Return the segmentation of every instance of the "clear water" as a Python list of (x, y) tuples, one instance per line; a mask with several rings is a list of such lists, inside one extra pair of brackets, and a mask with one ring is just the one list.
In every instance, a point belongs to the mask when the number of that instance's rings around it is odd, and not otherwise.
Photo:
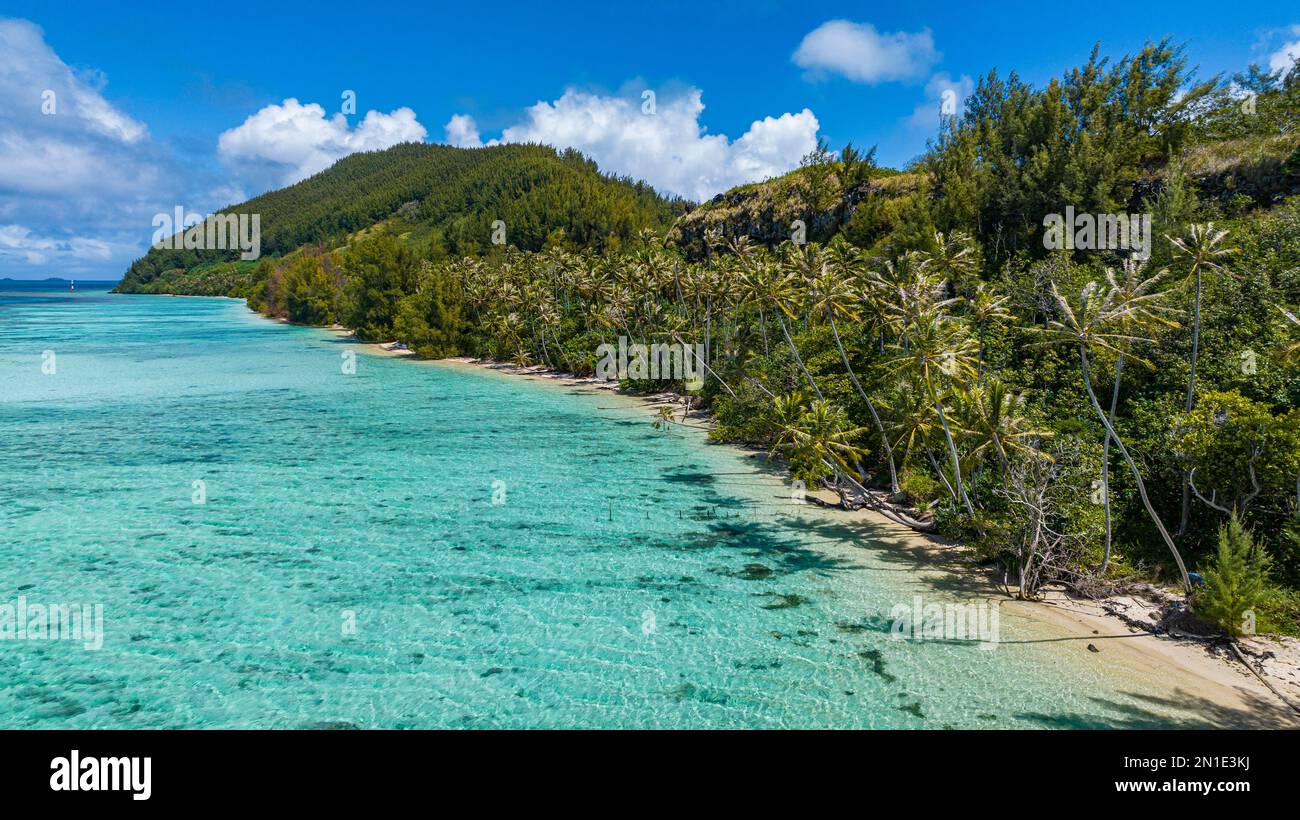
[[(705, 445), (698, 430), (655, 431), (632, 400), (464, 367), (376, 357), (325, 332), (272, 324), (231, 300), (117, 296), (83, 290), (0, 292), (0, 602), (102, 603), (106, 635), (98, 652), (69, 641), (0, 641), (0, 725), (7, 727), (972, 727), (1159, 724), (1176, 714), (1147, 700), (1151, 686), (1088, 655), (1082, 642), (1050, 640), (1035, 623), (1003, 614), (1000, 648), (982, 652), (974, 643), (892, 641), (884, 624), (896, 604), (957, 594), (929, 584), (891, 534), (790, 503), (789, 490), (740, 450)], [(343, 374), (344, 352), (356, 353), (356, 374)], [(206, 482), (206, 504), (194, 504), (195, 481)], [(46, 350), (55, 352), (56, 373), (40, 369)]]

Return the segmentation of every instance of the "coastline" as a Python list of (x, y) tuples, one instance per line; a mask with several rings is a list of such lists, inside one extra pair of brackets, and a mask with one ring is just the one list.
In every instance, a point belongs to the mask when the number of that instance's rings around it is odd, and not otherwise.
[[(1148, 585), (1096, 600), (1077, 599), (1058, 589), (1049, 589), (1041, 601), (1021, 601), (1007, 595), (988, 569), (979, 566), (970, 548), (908, 529), (869, 509), (848, 511), (837, 508), (833, 492), (809, 491), (825, 514), (871, 531), (882, 544), (878, 549), (903, 550), (917, 562), (917, 572), (928, 580), (958, 585), (966, 595), (1002, 600), (1008, 616), (1029, 621), (1054, 635), (1046, 640), (1070, 642), (1102, 664), (1109, 657), (1139, 678), (1173, 683), (1178, 698), (1206, 706), (1208, 726), (1216, 720), (1240, 728), (1300, 728), (1300, 640), (1287, 637), (1251, 637), (1238, 641), (1244, 657), (1238, 659), (1225, 643), (1163, 630), (1157, 624), (1169, 594)], [(675, 393), (639, 394), (621, 391), (617, 383), (555, 371), (541, 365), (528, 366), (464, 357), (427, 360), (393, 343), (361, 342), (345, 327), (318, 328), (355, 344), (371, 355), (410, 359), (438, 366), (469, 368), (626, 398), (650, 417), (663, 405), (681, 407), (681, 396)], [(695, 411), (672, 423), (703, 430), (712, 426), (708, 416)], [(756, 457), (759, 452), (737, 446), (737, 450)], [(1253, 674), (1242, 665), (1247, 661), (1254, 667)]]

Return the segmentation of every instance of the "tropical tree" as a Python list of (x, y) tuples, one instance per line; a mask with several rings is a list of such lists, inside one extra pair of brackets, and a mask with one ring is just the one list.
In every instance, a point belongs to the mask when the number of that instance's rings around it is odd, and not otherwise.
[(1180, 433), (1174, 445), (1187, 468), (1193, 495), (1206, 505), (1224, 514), (1244, 517), (1261, 496), (1276, 508), (1280, 499), (1288, 498), (1293, 484), (1300, 476), (1300, 411), (1274, 415), (1269, 405), (1246, 398), (1236, 391), (1207, 391), (1194, 410), (1177, 418), (1172, 426)]
[(900, 491), (895, 458), (885, 429), (875, 404), (862, 385), (850, 362), (839, 332), (837, 318), (852, 322), (861, 321), (858, 311), (859, 293), (855, 281), (861, 260), (859, 252), (839, 236), (826, 248), (823, 263), (811, 284), (810, 296), (814, 310), (824, 313), (830, 325), (836, 346), (849, 378), (866, 406), (879, 435), (882, 448), (889, 468), (891, 493), (897, 495)]
[(663, 432), (669, 430), (674, 422), (674, 410), (672, 406), (666, 404), (660, 406), (657, 410), (653, 425), (656, 430)]
[(955, 391), (957, 421), (972, 439), (967, 458), (968, 469), (988, 451), (992, 451), (1003, 474), (1011, 467), (1011, 454), (1026, 458), (1051, 457), (1044, 454), (1038, 445), (1051, 436), (1050, 431), (1032, 428), (1024, 414), (1025, 396), (1012, 392), (999, 378), (990, 378)]
[(791, 465), (795, 477), (810, 482), (830, 476), (838, 478), (855, 473), (855, 464), (862, 458), (862, 451), (852, 442), (868, 431), (860, 427), (853, 427), (842, 409), (823, 399), (808, 401), (803, 393), (796, 391), (774, 399), (774, 417), (777, 434), (771, 452), (782, 455)]
[(1054, 281), (1049, 288), (1057, 308), (1057, 318), (1050, 319), (1046, 327), (1034, 329), (1047, 337), (1046, 345), (1063, 344), (1076, 348), (1079, 358), (1082, 383), (1093, 409), (1128, 465), (1146, 512), (1173, 556), (1181, 576), (1184, 589), (1190, 593), (1191, 585), (1182, 556), (1149, 499), (1144, 479), (1131, 454), (1098, 401), (1092, 384), (1091, 357), (1100, 352), (1118, 356), (1126, 348), (1131, 359), (1153, 368), (1150, 362), (1134, 355), (1131, 350), (1133, 343), (1147, 340), (1123, 332), (1124, 321), (1136, 308), (1114, 287), (1104, 290), (1093, 280), (1082, 289), (1077, 304), (1073, 304), (1061, 294)]
[(967, 316), (977, 340), (979, 349), (977, 359), (978, 370), (982, 378), (985, 368), (985, 349), (988, 335), (999, 327), (1012, 321), (1014, 317), (1008, 307), (1009, 297), (998, 293), (992, 285), (982, 282), (976, 284), (966, 301)]
[(817, 250), (808, 246), (798, 246), (788, 242), (783, 244), (780, 265), (776, 274), (768, 278), (767, 300), (776, 308), (775, 312), (784, 337), (798, 366), (814, 393), (820, 400), (823, 396), (792, 338), (786, 320), (796, 321), (803, 312), (807, 299), (808, 272), (812, 267)]
[[(1194, 394), (1200, 341), (1203, 276), (1206, 271), (1218, 271), (1223, 269), (1223, 262), (1236, 250), (1220, 245), (1229, 233), (1225, 230), (1216, 230), (1213, 223), (1193, 224), (1184, 238), (1165, 237), (1171, 242), (1176, 257), (1186, 261), (1188, 268), (1188, 278), (1194, 286), (1191, 359), (1186, 393), (1185, 412), (1191, 412), (1195, 402)], [(1185, 473), (1183, 479), (1181, 516), (1178, 532), (1180, 536), (1186, 531), (1190, 518), (1190, 503), (1191, 499), (1190, 476)]]
[[(942, 427), (953, 474), (955, 499), (973, 516), (975, 508), (965, 489), (960, 454), (944, 406), (951, 389), (976, 376), (975, 360), (977, 345), (970, 336), (966, 325), (955, 320), (943, 310), (946, 301), (931, 305), (923, 305), (918, 309), (903, 309), (908, 316), (899, 342), (893, 345), (895, 354), (887, 364), (896, 372), (906, 375), (922, 388)], [(925, 279), (924, 271), (917, 271), (917, 278)], [(918, 288), (919, 293), (929, 293), (929, 288)]]
[[(1115, 302), (1129, 306), (1128, 310), (1117, 313), (1114, 319), (1121, 338), (1116, 339), (1115, 373), (1108, 413), (1112, 428), (1115, 422), (1129, 342), (1124, 336), (1146, 332), (1155, 326), (1178, 327), (1172, 317), (1176, 311), (1166, 305), (1165, 295), (1155, 290), (1168, 272), (1164, 270), (1145, 278), (1145, 262), (1131, 259), (1124, 262), (1124, 279), (1118, 279), (1113, 269), (1106, 269), (1106, 280)], [(1111, 437), (1108, 432), (1104, 437), (1101, 467), (1100, 489), (1104, 509), (1105, 537), (1102, 561), (1097, 571), (1104, 573), (1108, 569), (1113, 547), (1112, 501), (1110, 495), (1110, 473), (1109, 466)]]

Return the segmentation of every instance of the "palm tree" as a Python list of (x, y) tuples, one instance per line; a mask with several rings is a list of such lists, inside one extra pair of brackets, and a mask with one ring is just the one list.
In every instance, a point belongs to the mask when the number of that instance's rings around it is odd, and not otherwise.
[(986, 283), (980, 282), (974, 288), (967, 300), (968, 311), (966, 315), (975, 332), (979, 347), (977, 361), (978, 370), (982, 377), (984, 367), (985, 339), (987, 332), (1012, 320), (1013, 315), (1006, 306), (1009, 301), (1008, 296), (998, 294), (994, 288)]
[(840, 336), (836, 320), (837, 316), (848, 321), (860, 321), (855, 306), (858, 295), (853, 283), (860, 258), (859, 252), (837, 236), (827, 249), (824, 263), (812, 283), (811, 296), (814, 309), (826, 313), (837, 348), (850, 379), (869, 411), (879, 434), (890, 472), (891, 493), (896, 496), (900, 492), (894, 455), (883, 424), (874, 403), (862, 386), (851, 365)]
[[(1189, 279), (1194, 280), (1194, 300), (1193, 335), (1189, 377), (1186, 394), (1185, 411), (1190, 413), (1194, 406), (1194, 391), (1200, 338), (1203, 273), (1207, 270), (1222, 270), (1222, 262), (1235, 250), (1219, 246), (1229, 233), (1225, 230), (1215, 230), (1214, 222), (1203, 224), (1193, 224), (1185, 238), (1165, 237), (1171, 242), (1176, 257), (1186, 259), (1189, 265)], [(1184, 534), (1189, 523), (1191, 498), (1190, 475), (1184, 470), (1182, 490), (1182, 508), (1178, 536)]]
[(776, 309), (776, 315), (786, 341), (798, 365), (816, 396), (822, 400), (823, 395), (805, 364), (791, 336), (785, 318), (795, 321), (805, 302), (807, 281), (797, 272), (808, 266), (807, 254), (816, 252), (804, 250), (784, 242), (784, 251), (779, 270), (768, 281), (768, 299)]
[[(1185, 592), (1191, 593), (1190, 581), (1181, 555), (1150, 501), (1142, 475), (1130, 453), (1100, 405), (1093, 389), (1090, 368), (1090, 356), (1101, 351), (1119, 355), (1122, 345), (1130, 349), (1133, 343), (1148, 340), (1125, 334), (1119, 328), (1135, 307), (1123, 299), (1117, 289), (1112, 288), (1102, 294), (1097, 282), (1091, 282), (1082, 290), (1077, 308), (1060, 294), (1055, 282), (1051, 282), (1051, 293), (1060, 319), (1050, 319), (1047, 326), (1032, 329), (1047, 336), (1046, 345), (1066, 344), (1077, 348), (1083, 384), (1095, 413), (1102, 422), (1108, 436), (1115, 441), (1132, 474), (1147, 513), (1171, 552), (1179, 569)], [(1150, 362), (1133, 355), (1130, 350), (1130, 358), (1152, 368)]]
[[(928, 253), (910, 253), (901, 258), (898, 265), (886, 263), (883, 272), (875, 277), (880, 289), (890, 291), (890, 298), (882, 300), (884, 322), (898, 333), (898, 337), (892, 347), (898, 352), (887, 365), (899, 371), (909, 372), (922, 387), (943, 428), (953, 475), (954, 497), (973, 517), (974, 507), (965, 491), (959, 453), (937, 387), (939, 382), (958, 382), (976, 373), (973, 356), (978, 349), (969, 335), (967, 326), (949, 315), (948, 310), (961, 300), (946, 296), (947, 283), (932, 271)], [(939, 265), (952, 267), (950, 260)]]
[(976, 346), (963, 325), (945, 314), (942, 309), (934, 307), (913, 316), (904, 328), (901, 343), (895, 345), (897, 353), (890, 362), (894, 369), (910, 373), (922, 387), (943, 428), (952, 468), (956, 495), (969, 514), (975, 516), (974, 506), (965, 490), (959, 453), (944, 407), (944, 400), (939, 391), (940, 385), (954, 385), (975, 374), (974, 359)]
[(742, 249), (735, 253), (741, 261), (741, 273), (738, 280), (739, 292), (739, 301), (741, 309), (752, 304), (757, 310), (760, 332), (763, 344), (763, 352), (765, 356), (770, 355), (770, 350), (764, 306), (769, 294), (771, 267), (765, 264), (755, 264), (749, 254)]
[(663, 432), (669, 430), (672, 423), (674, 423), (674, 411), (671, 405), (665, 404), (658, 408), (653, 425), (656, 430)]
[(557, 357), (566, 369), (572, 369), (568, 361), (555, 329), (561, 325), (561, 312), (559, 306), (551, 295), (547, 294), (541, 298), (537, 312), (537, 320), (540, 327), (540, 336), (544, 351), (550, 359), (549, 353), (546, 349), (546, 333), (549, 329), (554, 343)]
[(974, 277), (978, 275), (982, 263), (975, 244), (971, 236), (961, 231), (954, 231), (946, 236), (941, 231), (934, 234), (935, 248), (934, 252), (920, 252), (924, 263), (933, 275), (949, 283), (954, 293), (964, 293)]
[[(1155, 292), (1155, 288), (1167, 274), (1167, 270), (1163, 270), (1144, 280), (1145, 263), (1135, 260), (1126, 260), (1123, 267), (1125, 275), (1123, 281), (1117, 280), (1113, 269), (1107, 269), (1106, 276), (1116, 302), (1131, 305), (1133, 309), (1117, 318), (1118, 325), (1124, 334), (1141, 331), (1153, 325), (1178, 326), (1169, 316), (1174, 311), (1163, 304), (1164, 294)], [(1104, 436), (1100, 486), (1104, 509), (1105, 529), (1104, 555), (1098, 571), (1103, 573), (1107, 572), (1113, 544), (1112, 510), (1109, 489), (1109, 458), (1111, 435)], [(1128, 344), (1122, 341), (1117, 344), (1119, 351), (1116, 356), (1115, 375), (1108, 415), (1113, 427), (1116, 416)]]
[(956, 391), (957, 415), (960, 424), (971, 434), (973, 441), (969, 452), (968, 467), (985, 452), (991, 449), (1004, 473), (1010, 469), (1008, 451), (1035, 458), (1050, 458), (1036, 446), (1036, 442), (1051, 436), (1051, 432), (1030, 428), (1023, 413), (1024, 397), (1009, 390), (1000, 379), (991, 378)]
[[(893, 449), (900, 454), (900, 463), (906, 466), (917, 452), (928, 452), (933, 449), (936, 429), (934, 412), (922, 389), (904, 376), (896, 382), (891, 392), (881, 399), (881, 405), (888, 413)], [(958, 501), (954, 491), (953, 501)]]
[(802, 480), (813, 481), (829, 477), (834, 479), (834, 488), (840, 496), (841, 504), (847, 506), (847, 494), (852, 490), (863, 504), (894, 522), (921, 532), (935, 532), (936, 523), (920, 520), (876, 498), (861, 482), (861, 472), (858, 466), (863, 454), (853, 442), (869, 431), (865, 428), (851, 426), (847, 416), (841, 408), (825, 400), (807, 400), (803, 393), (795, 391), (785, 396), (773, 396), (773, 415), (775, 434), (771, 454), (781, 453), (790, 464), (794, 475)]
[[(835, 486), (843, 501), (845, 491), (843, 479), (855, 478), (855, 466), (864, 455), (853, 442), (867, 432), (867, 428), (851, 426), (847, 416), (841, 408), (823, 399), (808, 401), (802, 393), (796, 391), (774, 400), (774, 418), (777, 430), (777, 436), (771, 452), (781, 454), (791, 465), (795, 476), (806, 481), (815, 481), (829, 476), (835, 478)], [(862, 487), (853, 480), (852, 486)]]

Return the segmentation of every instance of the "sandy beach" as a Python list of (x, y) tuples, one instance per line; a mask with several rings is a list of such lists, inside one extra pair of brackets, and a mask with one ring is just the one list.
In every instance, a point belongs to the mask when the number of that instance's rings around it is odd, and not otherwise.
[[(1151, 587), (1092, 601), (1073, 597), (1058, 589), (1049, 589), (1041, 601), (1019, 601), (1011, 597), (987, 568), (979, 566), (971, 549), (912, 531), (870, 510), (846, 511), (828, 507), (820, 512), (865, 528), (864, 536), (880, 542), (882, 549), (902, 550), (916, 560), (921, 576), (959, 588), (964, 596), (1001, 599), (1007, 616), (1027, 619), (1049, 635), (1041, 640), (1070, 642), (1100, 663), (1113, 663), (1126, 669), (1138, 680), (1147, 680), (1199, 716), (1196, 727), (1300, 728), (1300, 640), (1287, 637), (1254, 637), (1240, 640), (1241, 659), (1222, 641), (1172, 634), (1159, 626), (1160, 610), (1174, 594)], [(684, 408), (677, 394), (627, 394), (619, 390), (617, 383), (553, 371), (541, 366), (521, 367), (513, 364), (459, 357), (427, 361), (430, 365), (487, 369), (498, 373), (625, 397), (650, 415), (665, 404)], [(367, 353), (391, 357), (414, 357), (414, 352), (385, 343), (357, 342)], [(704, 430), (710, 426), (708, 415), (692, 413), (673, 422)], [(353, 338), (347, 328), (335, 327), (327, 330), (341, 338)], [(821, 491), (818, 498), (833, 505), (837, 500), (833, 493)]]

